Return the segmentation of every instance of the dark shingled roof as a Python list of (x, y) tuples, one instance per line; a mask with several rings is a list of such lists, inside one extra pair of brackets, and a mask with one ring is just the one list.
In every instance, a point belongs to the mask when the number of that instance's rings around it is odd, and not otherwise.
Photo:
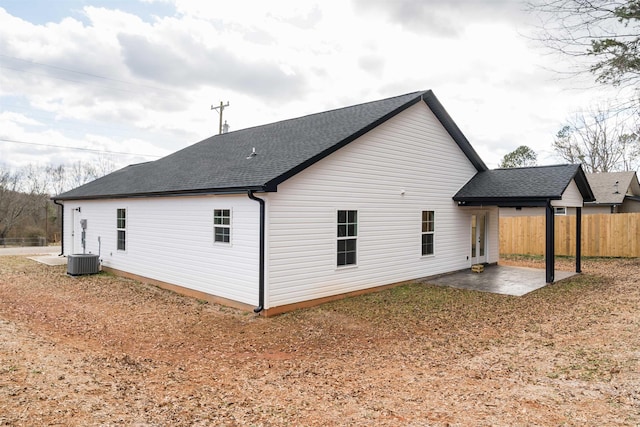
[(573, 178), (585, 201), (591, 201), (595, 199), (580, 165), (574, 164), (572, 165), (560, 165), (489, 170), (479, 172), (457, 192), (453, 199), (462, 204), (476, 205), (480, 204), (504, 206), (541, 206), (548, 200), (559, 200)]
[[(207, 194), (255, 191), (275, 191), (278, 184), (349, 143), (400, 112), (422, 100), (426, 103), (478, 171), (487, 170), (486, 166), (437, 99), (431, 90), (408, 94), (232, 132), (211, 137), (156, 161), (128, 166), (101, 178), (55, 197), (56, 200), (67, 200), (187, 194)], [(256, 156), (250, 156), (255, 147)]]

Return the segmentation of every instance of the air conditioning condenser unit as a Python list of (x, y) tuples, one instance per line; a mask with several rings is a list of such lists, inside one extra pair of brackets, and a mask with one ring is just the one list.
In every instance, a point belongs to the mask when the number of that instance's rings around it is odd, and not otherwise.
[(95, 274), (99, 272), (100, 261), (99, 260), (99, 255), (95, 254), (75, 254), (67, 256), (67, 274), (74, 276), (78, 275)]

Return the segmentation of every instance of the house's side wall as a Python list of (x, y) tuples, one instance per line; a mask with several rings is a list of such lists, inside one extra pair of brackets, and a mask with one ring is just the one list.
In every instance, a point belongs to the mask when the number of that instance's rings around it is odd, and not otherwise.
[(633, 213), (640, 212), (640, 201), (625, 199), (623, 203), (620, 208), (619, 212), (624, 213)]
[(507, 208), (500, 208), (500, 217), (511, 217), (534, 216), (545, 216), (545, 208), (541, 207), (524, 207), (520, 209), (505, 207)]
[(585, 206), (582, 210), (582, 214), (584, 215), (595, 214), (611, 214), (612, 209), (612, 205), (585, 205)]
[(551, 201), (551, 205), (555, 207), (583, 207), (583, 198), (574, 180), (572, 180), (569, 184), (562, 195), (562, 200), (555, 200)]
[(73, 245), (73, 232), (72, 227), (74, 223), (73, 214), (76, 206), (75, 202), (71, 201), (65, 201), (62, 208), (63, 210), (63, 227), (64, 231), (61, 237), (64, 254), (65, 255), (79, 252), (74, 250)]
[(499, 250), (500, 246), (499, 237), (499, 207), (491, 207), (486, 210), (487, 214), (487, 244), (488, 248), (487, 259), (487, 263), (497, 263), (499, 260)]
[[(65, 202), (65, 254), (82, 253), (82, 248), (77, 244), (72, 246), (72, 234), (75, 226), (77, 240), (80, 219), (87, 219), (86, 242), (86, 253), (101, 253), (102, 264), (107, 267), (247, 304), (258, 305), (259, 227), (259, 204), (242, 195), (230, 196), (168, 197), (138, 198), (96, 201), (81, 201)], [(214, 209), (231, 209), (231, 244), (214, 243), (213, 221)], [(117, 250), (116, 211), (120, 208), (126, 208), (126, 251)], [(80, 212), (72, 211), (79, 206)]]
[[(418, 103), (363, 136), (280, 185), (277, 193), (268, 194), (268, 290), (267, 307), (274, 307), (466, 268), (470, 265), (470, 212), (457, 206), (452, 197), (477, 171), (424, 103)], [(338, 210), (358, 210), (357, 266), (336, 267), (337, 247), (336, 217)], [(435, 210), (435, 255), (421, 256), (421, 214), (423, 210)], [(490, 238), (491, 249), (497, 258), (497, 209), (490, 219), (490, 229), (496, 236)]]
[[(539, 208), (522, 208), (521, 210), (517, 210), (514, 208), (500, 208), (500, 216), (503, 217), (530, 216), (544, 216), (545, 212), (544, 208)], [(597, 214), (611, 214), (611, 205), (597, 205), (585, 204), (582, 210), (582, 215)], [(566, 215), (576, 215), (576, 207), (567, 207), (566, 211)], [(637, 203), (639, 210), (640, 212), (640, 203)]]

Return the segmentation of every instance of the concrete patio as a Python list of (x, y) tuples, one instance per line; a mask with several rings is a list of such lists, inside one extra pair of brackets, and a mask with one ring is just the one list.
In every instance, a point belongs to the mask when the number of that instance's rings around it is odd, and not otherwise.
[[(484, 272), (480, 273), (476, 273), (469, 270), (462, 271), (437, 277), (424, 279), (422, 282), (461, 289), (471, 290), (516, 296), (521, 296), (543, 287), (547, 285), (546, 281), (545, 270), (541, 269), (495, 265), (485, 267)], [(577, 275), (579, 273), (555, 270), (555, 282)]]
[(62, 265), (66, 265), (68, 258), (59, 256), (61, 250), (61, 246), (43, 246), (41, 247), (4, 247), (0, 248), (0, 256), (25, 256), (29, 259), (51, 266)]

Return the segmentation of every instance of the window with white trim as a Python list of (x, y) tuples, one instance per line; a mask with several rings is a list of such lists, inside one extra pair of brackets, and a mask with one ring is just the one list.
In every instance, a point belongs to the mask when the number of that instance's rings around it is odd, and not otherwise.
[(434, 245), (435, 223), (435, 211), (422, 211), (421, 224), (421, 253), (423, 256), (430, 255), (434, 255)]
[(567, 214), (566, 209), (566, 207), (555, 207), (554, 210), (555, 215), (565, 215)]
[(230, 243), (231, 221), (231, 209), (214, 209), (214, 242), (223, 243)]
[(337, 266), (355, 265), (357, 260), (357, 235), (358, 231), (357, 214), (357, 210), (337, 210)]
[(117, 211), (117, 250), (124, 251), (126, 250), (126, 209), (122, 208), (118, 208)]

